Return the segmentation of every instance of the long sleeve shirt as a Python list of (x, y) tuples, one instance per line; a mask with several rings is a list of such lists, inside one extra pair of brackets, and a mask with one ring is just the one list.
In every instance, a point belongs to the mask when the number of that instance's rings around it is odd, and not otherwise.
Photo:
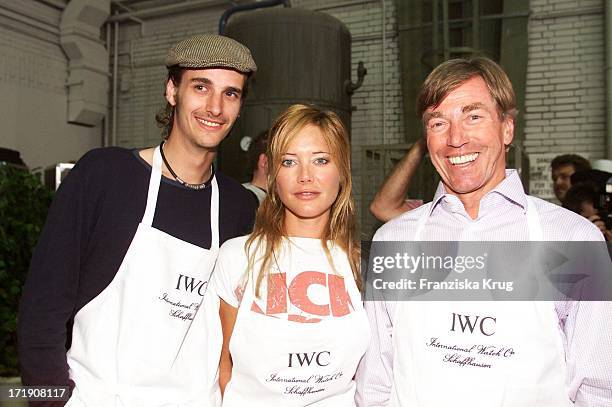
[[(80, 309), (104, 290), (114, 278), (132, 241), (145, 210), (151, 167), (138, 155), (138, 151), (112, 147), (92, 150), (82, 158), (62, 183), (48, 214), (47, 220), (32, 259), (20, 306), (19, 325), (19, 353), (23, 383), (29, 385), (70, 385), (66, 353), (71, 341), (72, 318)], [(172, 180), (162, 177), (153, 226), (179, 239), (204, 248), (211, 247), (210, 212), (211, 187), (196, 191), (189, 189)], [(219, 188), (219, 234), (221, 242), (250, 232), (254, 221), (255, 205), (249, 193), (236, 181), (218, 172), (215, 174)]]
[[(444, 186), (440, 183), (431, 205), (408, 212), (382, 226), (374, 236), (374, 241), (414, 241), (417, 221), (425, 211), (431, 211), (420, 239), (433, 241), (454, 240), (512, 241), (524, 241), (529, 239), (526, 213), (527, 199), (516, 171), (507, 171), (506, 177), (497, 187), (482, 198), (477, 218), (471, 218), (457, 197), (446, 193)], [(569, 397), (577, 406), (600, 407), (612, 405), (612, 332), (609, 327), (612, 320), (612, 302), (590, 302), (564, 301), (554, 303), (561, 328), (568, 370)], [(392, 343), (393, 324), (396, 303), (388, 301), (368, 301), (365, 306), (373, 334), (369, 349), (361, 362), (356, 376), (357, 386), (356, 402), (359, 407), (388, 406), (393, 384), (393, 367), (394, 349)], [(603, 241), (603, 235), (591, 222), (571, 212), (542, 200), (536, 200), (536, 206), (540, 219), (545, 241)]]

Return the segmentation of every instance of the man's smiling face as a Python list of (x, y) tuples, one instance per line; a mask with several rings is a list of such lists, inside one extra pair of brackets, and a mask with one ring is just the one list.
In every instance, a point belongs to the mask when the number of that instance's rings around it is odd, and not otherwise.
[(428, 147), (432, 161), (442, 179), (448, 193), (459, 196), (461, 200), (475, 198), (477, 202), (488, 192), (496, 187), (505, 177), (505, 147), (511, 143), (513, 137), (514, 121), (510, 116), (501, 116), (496, 104), (483, 79), (479, 76), (474, 76), (450, 92), (446, 96), (438, 106), (429, 107), (423, 115)]
[(189, 69), (184, 72), (178, 87), (169, 79), (166, 90), (166, 97), (169, 103), (175, 107), (174, 122), (170, 137), (183, 138), (197, 147), (209, 149), (215, 149), (230, 131), (239, 114), (242, 94), (246, 78), (244, 74), (228, 69)]

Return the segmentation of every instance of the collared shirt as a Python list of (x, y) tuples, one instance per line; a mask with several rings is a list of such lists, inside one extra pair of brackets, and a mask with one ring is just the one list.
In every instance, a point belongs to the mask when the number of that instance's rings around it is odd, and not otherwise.
[[(429, 216), (421, 236), (422, 240), (441, 241), (523, 241), (529, 238), (526, 213), (527, 199), (517, 172), (513, 170), (507, 170), (505, 179), (481, 199), (477, 219), (471, 219), (460, 200), (455, 196), (447, 193), (441, 182), (438, 187), (431, 205), (426, 205), (397, 217), (384, 225), (376, 232), (373, 241), (414, 241), (417, 221), (427, 210)], [(579, 406), (612, 406), (612, 333), (608, 327), (612, 318), (612, 302), (590, 302), (562, 301), (554, 304), (564, 336), (563, 340), (568, 370), (569, 397)], [(388, 406), (393, 380), (393, 356), (392, 336), (395, 307), (395, 302), (369, 301), (365, 305), (373, 334), (369, 349), (360, 364), (356, 377), (357, 387), (356, 402), (359, 407)], [(555, 205), (539, 199), (535, 199), (545, 241), (604, 241), (603, 236), (596, 226), (584, 218)]]

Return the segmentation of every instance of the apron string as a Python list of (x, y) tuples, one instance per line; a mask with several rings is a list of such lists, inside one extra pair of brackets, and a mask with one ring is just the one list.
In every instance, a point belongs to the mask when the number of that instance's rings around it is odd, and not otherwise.
[(152, 226), (157, 200), (161, 179), (161, 166), (162, 160), (159, 145), (154, 151), (152, 167), (148, 190), (145, 212), (141, 223), (142, 223), (148, 226)]
[(220, 238), (219, 237), (219, 191), (218, 184), (216, 179), (216, 175), (213, 174), (213, 178), (211, 184), (212, 189), (211, 192), (210, 212), (211, 212), (210, 222), (211, 228), (211, 250), (215, 250), (219, 248), (220, 243), (219, 242)]
[(543, 232), (540, 220), (539, 214), (536, 208), (536, 200), (527, 194), (527, 219), (529, 234), (528, 241), (540, 241), (544, 240), (543, 236)]

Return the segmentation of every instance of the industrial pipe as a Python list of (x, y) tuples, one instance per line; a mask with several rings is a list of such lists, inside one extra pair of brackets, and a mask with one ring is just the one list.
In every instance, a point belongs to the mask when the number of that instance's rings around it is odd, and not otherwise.
[(345, 85), (345, 90), (348, 95), (353, 95), (354, 91), (358, 89), (362, 86), (364, 79), (365, 75), (367, 74), (367, 70), (364, 66), (363, 61), (359, 61), (357, 71), (357, 83), (352, 83), (349, 78), (345, 82), (344, 87)]
[(119, 22), (115, 20), (114, 24), (114, 28), (113, 32), (114, 36), (113, 57), (113, 77), (112, 100), (112, 122), (111, 145), (116, 147), (117, 143), (117, 123), (118, 111), (117, 107), (118, 99), (118, 62), (119, 54), (118, 50), (119, 44)]
[(381, 85), (382, 99), (382, 138), (381, 143), (384, 143), (386, 139), (386, 105), (387, 107), (386, 98), (386, 76), (385, 72), (386, 66), (386, 13), (385, 0), (381, 0), (381, 8), (382, 6), (381, 15), (382, 15), (381, 28), (382, 37), (381, 42), (381, 48), (382, 46), (381, 54), (382, 60), (381, 75), (382, 87)]
[[(104, 117), (103, 126), (103, 133), (102, 146), (105, 147), (109, 146), (110, 136), (109, 123), (112, 123), (110, 119), (111, 113), (107, 107), (107, 111)], [(107, 22), (106, 25), (106, 49), (110, 56), (111, 42), (111, 28), (112, 24)], [(117, 73), (113, 72), (113, 76)]]
[(606, 87), (606, 158), (612, 159), (612, 0), (606, 0), (605, 5), (605, 36), (604, 40), (606, 56), (605, 63)]
[(139, 18), (143, 19), (163, 16), (195, 10), (202, 10), (206, 8), (219, 7), (229, 4), (229, 0), (218, 0), (214, 1), (208, 0), (195, 0), (155, 7), (123, 13), (117, 14), (110, 17), (106, 22), (122, 22)]
[(289, 0), (267, 0), (232, 7), (226, 10), (222, 15), (219, 22), (219, 35), (224, 35), (225, 27), (230, 16), (238, 12), (263, 8), (276, 6), (281, 4), (286, 7), (290, 7)]

